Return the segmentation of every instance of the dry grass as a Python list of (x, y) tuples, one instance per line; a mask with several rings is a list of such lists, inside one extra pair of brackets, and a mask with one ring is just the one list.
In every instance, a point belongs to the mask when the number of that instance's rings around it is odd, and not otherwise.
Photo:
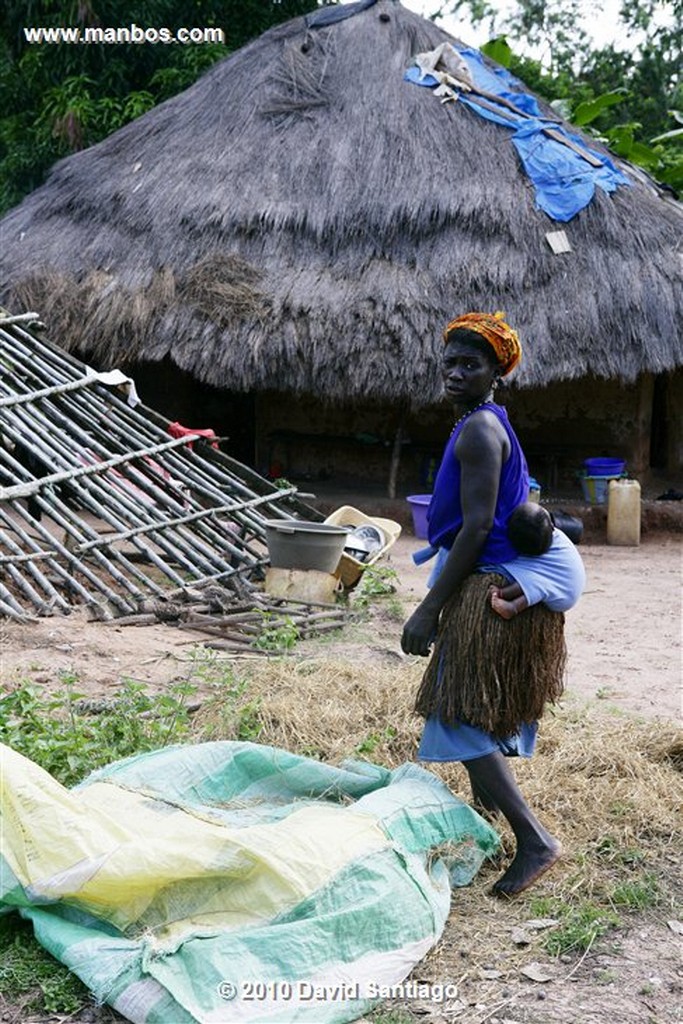
[[(562, 843), (566, 854), (560, 866), (535, 891), (564, 900), (593, 899), (609, 903), (614, 887), (647, 871), (661, 878), (660, 895), (665, 901), (674, 900), (675, 876), (680, 873), (682, 845), (679, 826), (683, 816), (683, 778), (681, 774), (682, 734), (672, 725), (606, 713), (568, 700), (547, 714), (542, 722), (537, 754), (532, 760), (515, 762), (514, 771), (529, 802), (546, 826)], [(196, 727), (203, 732), (211, 721), (213, 737), (250, 738), (334, 763), (356, 756), (392, 767), (415, 759), (422, 723), (412, 712), (412, 704), (424, 665), (411, 659), (391, 665), (329, 658), (322, 656), (251, 663), (240, 672), (245, 683), (238, 697), (214, 698), (197, 717)], [(469, 799), (463, 768), (456, 764), (433, 767), (460, 797)], [(501, 828), (505, 848), (511, 850), (511, 838), (504, 823)]]
[[(562, 843), (566, 854), (554, 870), (512, 902), (490, 898), (489, 889), (503, 861), (485, 863), (470, 885), (454, 892), (451, 912), (441, 939), (415, 968), (412, 977), (426, 982), (456, 984), (459, 993), (458, 1018), (465, 1024), (481, 1024), (495, 1018), (496, 1010), (514, 1005), (513, 1019), (528, 1024), (558, 1024), (572, 1018), (578, 1024), (599, 1019), (645, 1020), (647, 977), (662, 974), (673, 987), (657, 999), (662, 1021), (672, 1019), (679, 1008), (667, 919), (683, 919), (680, 895), (683, 879), (681, 735), (672, 725), (609, 714), (602, 702), (596, 709), (569, 699), (543, 719), (536, 757), (515, 763), (514, 771), (531, 806)], [(324, 655), (246, 664), (231, 698), (214, 698), (197, 715), (200, 733), (211, 723), (216, 736), (251, 738), (335, 763), (358, 756), (391, 767), (415, 759), (422, 725), (411, 709), (425, 664), (417, 659), (387, 661), (386, 652), (369, 661), (370, 643), (353, 659)], [(442, 1006), (393, 999), (364, 1019), (379, 1024), (444, 1023)], [(469, 797), (464, 769), (456, 764), (431, 767), (466, 801)], [(523, 972), (539, 961), (554, 976), (550, 991), (537, 994)], [(556, 924), (530, 935), (528, 946), (517, 944), (512, 935), (534, 918), (551, 918)], [(501, 832), (505, 855), (513, 851), (513, 839), (506, 824), (493, 823)], [(599, 980), (613, 975), (617, 964), (623, 990), (613, 991)], [(633, 940), (634, 929), (647, 940)], [(589, 1016), (573, 1016), (581, 1007)]]
[[(419, 407), (441, 401), (437, 363), (440, 331), (456, 310), (499, 307), (502, 300), (512, 323), (522, 325), (530, 347), (516, 379), (526, 387), (588, 377), (634, 382), (643, 372), (660, 373), (680, 366), (680, 219), (677, 207), (634, 173), (630, 186), (608, 195), (601, 189), (571, 225), (573, 257), (559, 261), (544, 239), (550, 223), (535, 207), (534, 193), (506, 130), (454, 102), (445, 109), (428, 90), (400, 81), (414, 54), (432, 49), (450, 38), (440, 27), (397, 3), (387, 2), (381, 22), (376, 4), (327, 29), (309, 31), (302, 17), (278, 26), (213, 66), (189, 89), (144, 114), (102, 142), (62, 161), (48, 180), (1, 220), (4, 244), (0, 249), (0, 296), (8, 309), (36, 309), (60, 345), (112, 367), (171, 358), (201, 381), (232, 391), (288, 391), (345, 403), (375, 399)], [(152, 282), (166, 267), (175, 281)], [(540, 109), (554, 118), (557, 114), (539, 98)], [(250, 281), (249, 266), (263, 276)]]
[[(302, 659), (279, 659), (251, 663), (240, 672), (248, 683), (240, 700), (245, 704), (258, 703), (259, 741), (334, 763), (356, 756), (361, 748), (366, 749), (365, 758), (392, 767), (415, 758), (419, 736), (419, 720), (411, 714), (411, 701), (419, 679), (421, 665), (379, 666), (370, 662), (356, 663), (319, 656)], [(234, 727), (239, 715), (239, 708), (232, 708), (231, 697), (226, 702), (217, 697), (197, 718), (197, 724), (203, 729), (209, 720), (215, 722), (220, 709), (228, 711), (226, 738), (234, 738)]]

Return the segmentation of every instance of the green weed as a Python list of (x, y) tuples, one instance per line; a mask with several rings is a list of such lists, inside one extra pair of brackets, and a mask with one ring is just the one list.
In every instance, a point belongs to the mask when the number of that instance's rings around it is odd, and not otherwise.
[(88, 991), (78, 978), (41, 948), (33, 938), (31, 926), (14, 916), (0, 921), (0, 943), (3, 953), (0, 963), (0, 995), (7, 999), (20, 999), (25, 1011), (45, 1010), (50, 1014), (62, 1014), (71, 1015), (79, 1011), (89, 998)]
[(260, 700), (254, 700), (242, 706), (239, 710), (237, 718), (237, 739), (241, 741), (257, 741), (263, 729), (263, 725), (259, 718), (260, 706)]
[(386, 605), (386, 612), (389, 618), (398, 622), (403, 622), (406, 618), (402, 602), (394, 596), (388, 598)]
[(116, 760), (141, 752), (156, 749), (186, 738), (188, 731), (187, 698), (196, 692), (196, 687), (187, 680), (172, 684), (167, 693), (149, 694), (145, 684), (128, 679), (123, 681), (116, 698), (100, 708), (93, 707), (76, 688), (78, 679), (70, 674), (63, 674), (61, 689), (51, 695), (41, 688), (25, 684), (0, 698), (0, 741), (37, 763), (61, 783), (68, 786), (78, 782), (93, 770)]
[(320, 761), (325, 761), (325, 751), (320, 747), (313, 745), (304, 744), (300, 749), (299, 752), (301, 756)]
[(259, 698), (247, 700), (248, 682), (244, 679), (237, 678), (231, 665), (213, 658), (205, 670), (205, 686), (210, 689), (211, 695), (203, 704), (199, 723), (194, 729), (198, 739), (203, 742), (226, 739), (234, 739), (244, 741), (257, 741), (263, 729), (263, 725), (260, 719), (261, 702)]
[(619, 918), (612, 908), (587, 900), (581, 901), (573, 905), (565, 903), (556, 897), (543, 897), (533, 899), (530, 903), (530, 912), (533, 916), (558, 918), (558, 925), (546, 934), (542, 944), (546, 951), (553, 956), (574, 953), (581, 953), (592, 947), (596, 939), (607, 932), (610, 928), (618, 926), (620, 922)]
[(660, 898), (659, 887), (655, 876), (650, 873), (643, 873), (640, 877), (630, 881), (626, 881), (615, 886), (609, 894), (610, 903), (615, 907), (626, 910), (642, 910), (656, 906)]
[(399, 582), (398, 576), (395, 570), (389, 566), (383, 565), (370, 565), (364, 571), (354, 596), (354, 606), (358, 608), (367, 608), (374, 598), (387, 596), (395, 593)]
[(549, 918), (556, 917), (559, 908), (563, 906), (556, 898), (549, 896), (535, 896), (530, 899), (529, 904), (529, 912), (533, 917), (542, 918)]
[(596, 850), (598, 857), (605, 859), (609, 862), (630, 866), (636, 866), (642, 863), (645, 859), (645, 853), (636, 847), (623, 847), (619, 841), (613, 837), (609, 836), (605, 836), (597, 845)]
[(379, 1010), (366, 1018), (372, 1022), (372, 1024), (415, 1024), (416, 1018), (410, 1013), (401, 1009), (393, 1010), (383, 1010)]
[(397, 729), (392, 726), (388, 726), (380, 731), (371, 733), (355, 746), (354, 751), (360, 755), (372, 755), (376, 751), (378, 747), (384, 743), (389, 742), (397, 736)]
[(262, 612), (263, 620), (262, 629), (253, 645), (260, 650), (284, 653), (292, 649), (300, 637), (299, 629), (292, 619), (286, 615), (283, 619), (278, 613)]
[(632, 815), (634, 810), (633, 806), (629, 801), (623, 800), (616, 800), (609, 806), (608, 811), (610, 815), (619, 819), (626, 818)]
[(588, 901), (575, 907), (568, 907), (558, 927), (547, 935), (543, 944), (548, 953), (555, 956), (571, 953), (580, 953), (590, 948), (596, 939), (607, 932), (609, 928), (619, 925), (619, 917), (613, 912)]
[(598, 688), (595, 695), (597, 700), (605, 700), (611, 697), (615, 692), (612, 687), (607, 686)]

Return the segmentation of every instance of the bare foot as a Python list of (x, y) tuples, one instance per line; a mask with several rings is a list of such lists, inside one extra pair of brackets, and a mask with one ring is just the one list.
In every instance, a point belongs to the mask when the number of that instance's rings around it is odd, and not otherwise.
[(498, 896), (511, 897), (521, 893), (532, 885), (562, 857), (562, 848), (559, 842), (549, 837), (548, 842), (537, 843), (518, 849), (513, 861), (505, 872), (492, 887), (491, 893)]
[(511, 619), (517, 614), (513, 604), (503, 599), (495, 588), (491, 588), (490, 592), (491, 598), (491, 605), (494, 611), (500, 616), (505, 619)]

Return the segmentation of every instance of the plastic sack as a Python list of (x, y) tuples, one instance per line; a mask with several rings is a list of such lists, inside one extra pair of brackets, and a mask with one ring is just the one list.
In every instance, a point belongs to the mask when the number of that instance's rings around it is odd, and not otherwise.
[[(242, 1021), (350, 1022), (379, 1001), (378, 987), (400, 983), (439, 938), (449, 911), (451, 877), (465, 885), (500, 842), (491, 827), (431, 774), (413, 764), (391, 771), (360, 761), (336, 767), (253, 743), (220, 742), (166, 749), (120, 761), (94, 773), (76, 789), (68, 791), (37, 766), (9, 748), (0, 746), (0, 911), (15, 909), (32, 921), (38, 942), (82, 979), (98, 999), (139, 1024)], [(429, 852), (446, 843), (450, 870)]]

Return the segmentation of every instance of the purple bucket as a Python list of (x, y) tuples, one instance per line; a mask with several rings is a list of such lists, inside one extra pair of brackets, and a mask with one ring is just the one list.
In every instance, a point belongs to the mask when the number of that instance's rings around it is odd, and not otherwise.
[(603, 457), (591, 458), (584, 460), (584, 465), (587, 477), (617, 477), (621, 475), (625, 468), (625, 460)]
[(414, 531), (415, 536), (420, 539), (426, 539), (428, 526), (427, 521), (427, 510), (431, 500), (432, 494), (409, 495), (406, 499), (410, 506), (412, 514)]

